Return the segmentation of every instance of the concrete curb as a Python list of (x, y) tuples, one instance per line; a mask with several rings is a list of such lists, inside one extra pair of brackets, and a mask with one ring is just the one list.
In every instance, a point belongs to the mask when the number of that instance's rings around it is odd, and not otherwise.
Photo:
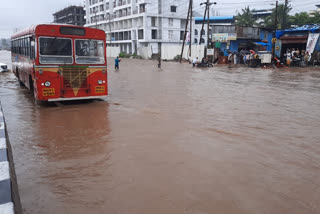
[(0, 214), (17, 214), (22, 213), (21, 205), (18, 190), (14, 168), (14, 165), (12, 157), (12, 153), (6, 129), (5, 121), (0, 102)]

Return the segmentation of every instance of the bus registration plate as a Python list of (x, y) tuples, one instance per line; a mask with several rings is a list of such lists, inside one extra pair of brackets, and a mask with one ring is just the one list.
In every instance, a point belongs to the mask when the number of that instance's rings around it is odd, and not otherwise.
[(43, 96), (54, 96), (55, 94), (55, 89), (53, 88), (44, 88), (43, 91)]
[(105, 87), (103, 86), (96, 86), (95, 88), (95, 92), (98, 93), (104, 93), (105, 91)]

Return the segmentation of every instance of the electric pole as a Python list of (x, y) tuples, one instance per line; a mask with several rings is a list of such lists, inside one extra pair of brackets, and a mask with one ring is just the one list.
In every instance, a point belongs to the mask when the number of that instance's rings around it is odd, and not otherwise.
[(286, 28), (287, 20), (287, 16), (288, 4), (288, 0), (285, 0), (284, 11), (283, 23), (282, 24), (281, 29), (285, 29)]
[[(200, 33), (199, 46), (201, 43), (202, 36), (204, 25), (205, 19), (207, 11), (207, 7), (208, 8), (206, 4), (203, 20), (202, 27)], [(206, 3), (202, 3), (200, 5), (204, 4)]]
[(278, 22), (277, 24), (278, 14), (278, 1), (276, 1), (276, 5), (275, 18), (274, 28), (273, 39), (272, 44), (273, 42), (273, 57), (275, 57), (275, 46), (276, 40), (275, 42), (276, 38), (276, 33)]
[(192, 25), (193, 9), (193, 0), (190, 0), (191, 7), (190, 14), (191, 12), (190, 17), (190, 22), (189, 20), (190, 24), (190, 28), (189, 39), (189, 57), (191, 57), (192, 41), (192, 33), (193, 35), (192, 29)]
[(206, 6), (203, 22), (201, 31), (200, 36), (200, 40), (199, 44), (201, 44), (202, 33), (204, 25), (205, 19), (206, 14), (207, 16), (207, 50), (209, 47), (209, 39), (210, 23), (210, 7), (212, 4), (216, 4), (216, 2), (211, 2), (213, 3), (208, 2), (211, 0), (207, 0), (207, 2), (204, 2), (199, 5), (207, 4), (206, 5)]
[(158, 43), (158, 68), (162, 69), (161, 68), (162, 54), (162, 42), (161, 44), (162, 37), (162, 0), (158, 0), (158, 19), (157, 17), (158, 25), (158, 38), (157, 38), (159, 42)]
[(189, 7), (187, 16), (185, 28), (184, 35), (183, 43), (181, 53), (180, 60), (180, 64), (182, 60), (184, 47), (186, 38), (186, 34), (189, 20), (189, 16), (193, 13), (191, 12), (192, 8), (192, 0), (190, 0), (189, 3)]
[(207, 50), (209, 47), (209, 37), (210, 23), (210, 7), (209, 0), (207, 0)]

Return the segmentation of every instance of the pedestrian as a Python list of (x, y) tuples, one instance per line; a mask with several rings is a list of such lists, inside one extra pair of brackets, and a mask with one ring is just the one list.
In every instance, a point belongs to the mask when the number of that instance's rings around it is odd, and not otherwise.
[(116, 71), (119, 70), (119, 64), (121, 60), (118, 55), (117, 58), (115, 60), (115, 69)]
[(194, 68), (198, 62), (198, 57), (197, 57), (195, 58), (194, 58), (192, 62)]
[(304, 56), (304, 61), (306, 66), (308, 66), (309, 58), (309, 54), (307, 51), (306, 54)]
[(231, 51), (228, 51), (228, 67), (231, 68), (232, 58), (233, 58), (232, 53)]

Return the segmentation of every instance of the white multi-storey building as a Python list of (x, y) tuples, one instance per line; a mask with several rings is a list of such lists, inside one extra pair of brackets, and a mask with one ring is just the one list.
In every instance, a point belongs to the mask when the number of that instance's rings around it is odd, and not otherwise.
[(134, 53), (140, 47), (151, 47), (152, 53), (157, 53), (161, 43), (162, 44), (182, 44), (189, 0), (85, 0), (86, 22), (86, 27), (95, 27), (104, 30), (107, 36), (107, 43), (113, 46), (119, 46), (121, 52)]

